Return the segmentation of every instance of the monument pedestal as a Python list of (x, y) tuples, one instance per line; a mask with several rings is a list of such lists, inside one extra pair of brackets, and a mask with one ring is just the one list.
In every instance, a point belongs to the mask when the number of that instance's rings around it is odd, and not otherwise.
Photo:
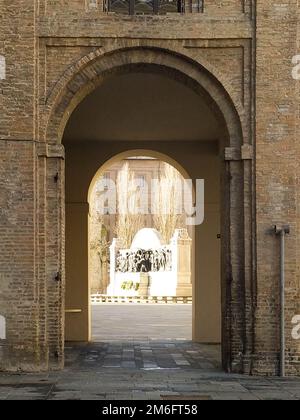
[(176, 296), (188, 297), (192, 296), (192, 286), (191, 263), (191, 259), (192, 241), (188, 234), (187, 229), (177, 229), (172, 239), (173, 250), (174, 258), (173, 260), (176, 266), (174, 267), (177, 273), (177, 281)]
[(140, 273), (140, 283), (139, 292), (139, 296), (149, 296), (150, 294), (150, 277), (148, 273)]
[(187, 276), (178, 274), (178, 280), (176, 292), (176, 296), (179, 297), (191, 297), (192, 295), (192, 289), (191, 278), (190, 274), (187, 278)]

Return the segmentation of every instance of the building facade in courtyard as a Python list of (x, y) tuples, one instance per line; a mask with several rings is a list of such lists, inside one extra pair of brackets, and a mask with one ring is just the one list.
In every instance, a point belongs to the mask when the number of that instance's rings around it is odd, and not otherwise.
[[(244, 0), (126, 1), (68, 0), (12, 0), (0, 4), (0, 349), (0, 369), (37, 371), (63, 368), (65, 340), (89, 341), (90, 337), (89, 283), (88, 274), (88, 231), (89, 191), (97, 172), (119, 159), (139, 155), (157, 158), (173, 165), (187, 178), (205, 180), (205, 220), (195, 228), (193, 262), (193, 337), (196, 342), (222, 343), (223, 367), (229, 372), (277, 375), (284, 355), (287, 374), (300, 374), (300, 342), (293, 332), (295, 317), (300, 314), (299, 169), (300, 150), (299, 135), (299, 95), (300, 13), (297, 1)], [(290, 233), (286, 238), (285, 272), (286, 276), (284, 326), (285, 340), (284, 353), (280, 318), (280, 238), (274, 234), (274, 226), (290, 225)]]

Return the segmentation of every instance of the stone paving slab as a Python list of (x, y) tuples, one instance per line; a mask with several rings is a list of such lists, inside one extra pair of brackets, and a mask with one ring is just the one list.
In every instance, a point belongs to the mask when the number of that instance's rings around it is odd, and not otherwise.
[[(88, 344), (67, 343), (65, 350), (65, 367), (63, 371), (38, 374), (0, 374), (0, 400), (128, 400), (225, 400), (275, 400), (279, 399), (292, 400), (300, 400), (300, 378), (259, 378), (226, 374), (222, 371), (220, 361), (221, 355), (220, 346), (211, 346), (201, 345), (191, 342), (191, 332), (189, 328), (191, 313), (190, 306), (170, 307), (166, 306), (153, 308), (140, 306), (136, 307), (109, 305), (104, 308), (93, 308), (93, 328), (96, 342)], [(119, 329), (115, 330), (116, 320), (121, 323), (127, 317), (131, 320), (129, 329), (124, 327), (122, 331), (122, 340), (118, 337)], [(165, 325), (174, 323), (175, 329), (166, 329)], [(163, 315), (164, 325), (157, 322)], [(124, 312), (120, 318), (119, 310)], [(180, 340), (175, 338), (179, 336), (184, 337)], [(98, 325), (101, 317), (101, 329)], [(138, 318), (139, 323), (134, 322)]]
[[(185, 341), (174, 341), (171, 345), (165, 342), (149, 341), (142, 344), (131, 344), (118, 342), (117, 346), (98, 343), (86, 345), (68, 345), (66, 352), (66, 367), (64, 371), (38, 374), (0, 374), (0, 400), (129, 400), (192, 400), (300, 400), (300, 378), (259, 378), (226, 374), (220, 369), (219, 354), (219, 349), (214, 346), (205, 346)], [(146, 361), (142, 358), (148, 354), (141, 351), (142, 346), (151, 352), (154, 362)], [(107, 360), (112, 360), (120, 366), (116, 368), (105, 367)], [(183, 357), (188, 361), (189, 365), (175, 363)], [(153, 368), (145, 369), (145, 364), (153, 364)], [(123, 355), (130, 355), (130, 360), (123, 359)], [(163, 368), (165, 363), (176, 367)], [(203, 357), (207, 362), (199, 362)]]
[(95, 369), (106, 368), (111, 369), (116, 368), (147, 369), (171, 369), (180, 368), (201, 369), (207, 371), (221, 371), (220, 362), (220, 346), (200, 346), (189, 341), (175, 341), (171, 347), (169, 341), (161, 341), (149, 340), (145, 350), (145, 344), (123, 342), (125, 343), (118, 342), (115, 346), (105, 342), (86, 345), (69, 347), (66, 350), (66, 368), (71, 367), (73, 371), (95, 371)]

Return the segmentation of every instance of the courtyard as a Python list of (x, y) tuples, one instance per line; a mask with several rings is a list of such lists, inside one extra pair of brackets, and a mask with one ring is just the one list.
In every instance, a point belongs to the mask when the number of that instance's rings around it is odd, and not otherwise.
[(166, 340), (183, 340), (192, 341), (192, 304), (186, 304), (110, 304), (92, 305), (92, 340), (98, 342), (124, 341), (131, 342), (137, 341)]
[(216, 345), (202, 345), (191, 342), (191, 327), (192, 305), (162, 305), (104, 304), (92, 306), (93, 332), (93, 342), (87, 344), (67, 343), (65, 368), (61, 371), (37, 374), (0, 374), (0, 400), (200, 400), (300, 400), (300, 380), (295, 378), (282, 379), (278, 378), (260, 378), (227, 374), (223, 372), (220, 363), (220, 347)]

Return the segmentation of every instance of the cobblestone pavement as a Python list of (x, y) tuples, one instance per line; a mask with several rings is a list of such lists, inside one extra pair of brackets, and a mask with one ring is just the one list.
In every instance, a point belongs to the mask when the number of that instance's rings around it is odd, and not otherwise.
[[(110, 332), (108, 337), (103, 336), (103, 341), (87, 344), (66, 344), (66, 363), (64, 371), (38, 374), (0, 374), (0, 400), (35, 400), (39, 399), (60, 400), (188, 400), (221, 400), (225, 399), (234, 400), (291, 400), (300, 399), (300, 379), (260, 378), (225, 374), (220, 367), (220, 346), (199, 345), (188, 340), (162, 339), (158, 340), (146, 339), (131, 336), (119, 341)], [(187, 309), (178, 309), (178, 317)], [(109, 308), (105, 310), (114, 310), (117, 308)], [(165, 310), (161, 308), (156, 313)]]

